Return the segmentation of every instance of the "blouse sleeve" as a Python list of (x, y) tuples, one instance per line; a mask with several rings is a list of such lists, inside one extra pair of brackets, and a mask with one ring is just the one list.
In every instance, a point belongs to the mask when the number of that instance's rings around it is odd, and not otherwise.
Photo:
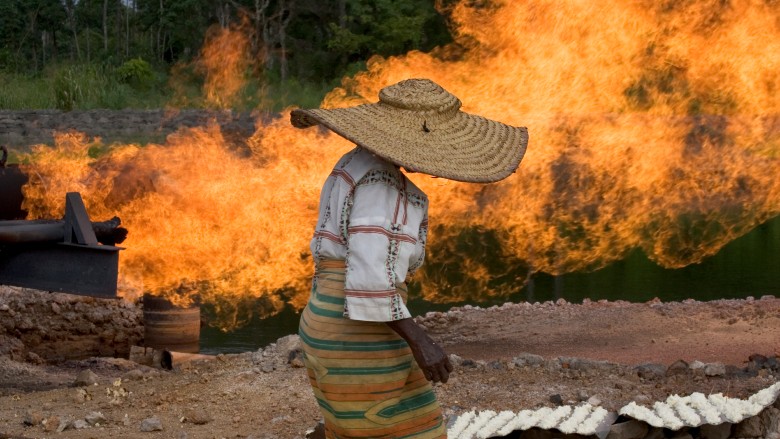
[(397, 283), (403, 282), (407, 274), (408, 262), (399, 259), (404, 254), (411, 252), (418, 240), (418, 229), (412, 234), (403, 219), (405, 214), (402, 199), (405, 195), (394, 185), (388, 184), (382, 179), (370, 179), (366, 182), (362, 181), (357, 184), (352, 197), (346, 201), (347, 205), (343, 214), (347, 216), (346, 238), (347, 242), (345, 290), (345, 317), (356, 320), (382, 322), (398, 320), (411, 317), (409, 312), (396, 288)]

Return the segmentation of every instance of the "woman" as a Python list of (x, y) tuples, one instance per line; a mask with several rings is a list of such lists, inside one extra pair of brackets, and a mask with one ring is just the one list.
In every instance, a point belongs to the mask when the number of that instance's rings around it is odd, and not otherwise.
[(324, 185), (320, 198), (318, 222), (310, 245), (316, 266), (310, 300), (302, 314), (299, 331), (305, 352), (305, 362), (314, 393), (324, 417), (324, 438), (446, 438), (446, 428), (431, 383), (447, 382), (452, 367), (445, 352), (412, 319), (406, 305), (406, 279), (423, 264), (428, 224), (428, 197), (401, 173), (401, 169), (467, 182), (496, 182), (514, 173), (527, 146), (527, 129), (511, 126), (460, 111), (460, 101), (434, 82), (424, 79), (409, 79), (381, 89), (378, 103), (338, 109), (293, 110), (290, 122), (299, 129), (321, 124), (358, 145), (339, 160)]

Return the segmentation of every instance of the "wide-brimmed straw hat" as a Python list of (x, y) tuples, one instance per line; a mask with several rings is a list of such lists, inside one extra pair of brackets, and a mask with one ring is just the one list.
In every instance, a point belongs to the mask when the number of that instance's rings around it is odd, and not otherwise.
[(513, 126), (461, 111), (461, 101), (433, 81), (426, 79), (408, 79), (381, 89), (378, 103), (333, 109), (296, 109), (291, 112), (291, 124), (300, 129), (320, 124), (362, 147), (408, 170), (459, 181), (488, 183), (501, 180), (515, 172), (525, 152), (528, 139), (527, 128)]

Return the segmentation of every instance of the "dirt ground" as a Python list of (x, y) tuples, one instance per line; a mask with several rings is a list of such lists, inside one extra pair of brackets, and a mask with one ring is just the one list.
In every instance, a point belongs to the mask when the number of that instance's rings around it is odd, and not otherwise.
[[(446, 416), (451, 418), (468, 410), (519, 410), (588, 400), (613, 411), (633, 400), (646, 405), (674, 394), (721, 393), (731, 397), (745, 397), (776, 382), (780, 374), (775, 357), (780, 353), (780, 298), (765, 297), (753, 300), (692, 301), (668, 303), (653, 301), (647, 303), (609, 302), (512, 304), (486, 309), (463, 307), (444, 313), (430, 313), (417, 319), (453, 356), (457, 369), (448, 384), (435, 386)], [(0, 357), (0, 438), (298, 438), (320, 418), (302, 367), (291, 352), (295, 341), (293, 336), (258, 351), (176, 363), (171, 371), (140, 365), (125, 359), (99, 357), (52, 364), (33, 364)]]

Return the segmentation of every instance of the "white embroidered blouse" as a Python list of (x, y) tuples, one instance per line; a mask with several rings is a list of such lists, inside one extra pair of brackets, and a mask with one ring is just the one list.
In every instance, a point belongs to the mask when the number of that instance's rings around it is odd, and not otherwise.
[(356, 147), (340, 159), (327, 179), (320, 195), (318, 221), (310, 246), (315, 262), (325, 259), (345, 260), (345, 317), (355, 320), (383, 322), (403, 319), (411, 316), (396, 287), (421, 266), (424, 258), (428, 224), (428, 200), (426, 195), (418, 188), (393, 164), (360, 147)]

